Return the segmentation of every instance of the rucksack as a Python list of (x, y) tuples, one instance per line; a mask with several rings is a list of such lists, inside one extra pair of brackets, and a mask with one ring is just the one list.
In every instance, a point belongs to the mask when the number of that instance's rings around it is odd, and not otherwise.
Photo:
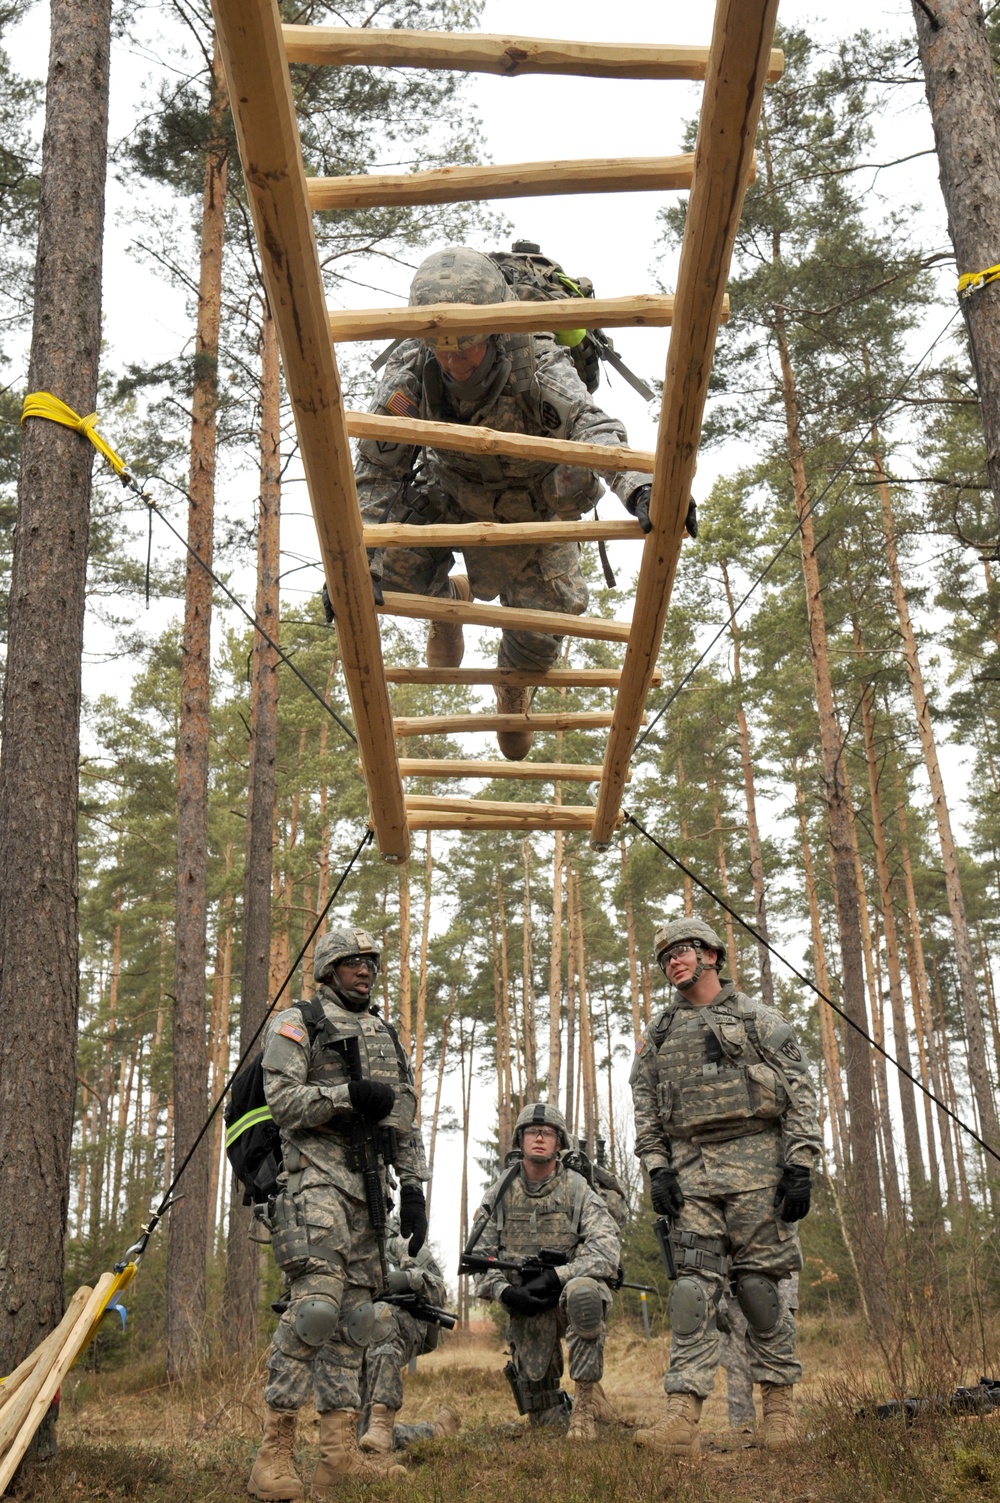
[[(520, 301), (564, 300), (568, 297), (594, 298), (594, 287), (589, 277), (569, 278), (560, 264), (543, 254), (538, 243), (519, 239), (513, 243), (511, 252), (495, 251), (488, 254)], [(609, 337), (599, 327), (557, 331), (554, 335), (557, 343), (567, 348), (581, 380), (592, 395), (600, 384), (600, 361), (605, 360), (648, 401), (655, 400), (655, 394), (648, 385), (625, 366)]]
[[(244, 1188), (243, 1205), (264, 1204), (278, 1191), (278, 1178), (283, 1168), (280, 1132), (272, 1117), (264, 1091), (263, 1050), (259, 1050), (237, 1073), (231, 1082), (224, 1112), (226, 1153), (236, 1179)], [(316, 997), (291, 1004), (300, 1010), (312, 1045), (324, 1019), (322, 1002)]]

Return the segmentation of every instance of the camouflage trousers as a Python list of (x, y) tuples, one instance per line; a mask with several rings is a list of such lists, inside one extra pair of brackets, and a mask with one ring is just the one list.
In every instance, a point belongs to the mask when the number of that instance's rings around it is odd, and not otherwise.
[[(273, 1336), (267, 1362), (269, 1376), (264, 1395), (268, 1405), (278, 1410), (297, 1410), (313, 1398), (318, 1412), (361, 1408), (360, 1375), (365, 1350), (348, 1339), (347, 1322), (358, 1307), (369, 1303), (379, 1283), (378, 1251), (366, 1204), (353, 1198), (331, 1184), (323, 1183), (279, 1196), (272, 1247), (279, 1267), (289, 1282), (290, 1302)], [(315, 1300), (333, 1306), (331, 1335), (319, 1346), (304, 1341), (295, 1328), (304, 1301)]]
[[(490, 602), (498, 597), (502, 605), (581, 615), (588, 606), (588, 591), (580, 568), (578, 543), (462, 549), (466, 571), (474, 598)], [(456, 558), (451, 549), (433, 548), (385, 549), (382, 559), (382, 582), (385, 589), (448, 598), (451, 592), (447, 577)], [(556, 661), (562, 639), (558, 636), (528, 631), (504, 630), (497, 658), (499, 667), (543, 672)], [(444, 509), (433, 517), (435, 522), (466, 523), (475, 520), (458, 503), (439, 491)], [(365, 516), (366, 523), (382, 520), (375, 506)]]
[[(603, 1357), (606, 1335), (606, 1322), (603, 1318), (596, 1338), (584, 1338), (571, 1324), (567, 1310), (567, 1292), (574, 1281), (570, 1280), (563, 1289), (558, 1306), (554, 1309), (535, 1316), (511, 1315), (507, 1334), (513, 1363), (519, 1374), (532, 1381), (539, 1381), (551, 1376), (556, 1387), (563, 1372), (562, 1337), (566, 1339), (570, 1379), (579, 1382), (598, 1382), (603, 1374)], [(599, 1283), (605, 1317), (611, 1302), (611, 1296), (605, 1285)]]
[[(754, 1425), (756, 1421), (750, 1365), (746, 1342), (748, 1325), (746, 1317), (735, 1298), (730, 1294), (726, 1301), (725, 1318), (730, 1330), (724, 1332), (720, 1327), (720, 1363), (726, 1375), (728, 1423), (735, 1429)], [(794, 1314), (798, 1307), (798, 1273), (794, 1272), (783, 1277), (778, 1284), (778, 1293), (783, 1305)]]
[[(773, 1186), (707, 1198), (688, 1197), (673, 1225), (675, 1231), (689, 1231), (706, 1238), (723, 1240), (729, 1263), (728, 1275), (706, 1269), (679, 1268), (680, 1277), (692, 1280), (704, 1295), (705, 1309), (697, 1328), (684, 1334), (672, 1329), (670, 1365), (664, 1380), (665, 1392), (689, 1392), (704, 1398), (711, 1392), (720, 1358), (720, 1337), (716, 1317), (729, 1280), (735, 1281), (743, 1274), (757, 1273), (772, 1277), (775, 1282), (802, 1267), (801, 1251), (795, 1225), (781, 1221), (775, 1214)], [(770, 1331), (762, 1332), (746, 1327), (745, 1345), (751, 1382), (792, 1385), (801, 1379), (801, 1366), (795, 1356), (796, 1337), (794, 1316), (786, 1301), (782, 1301), (778, 1321)]]
[(402, 1310), (391, 1310), (392, 1324), (384, 1339), (372, 1342), (365, 1351), (363, 1388), (366, 1410), (373, 1404), (380, 1404), (395, 1412), (402, 1408), (403, 1400), (402, 1368), (423, 1351), (427, 1332), (427, 1326)]

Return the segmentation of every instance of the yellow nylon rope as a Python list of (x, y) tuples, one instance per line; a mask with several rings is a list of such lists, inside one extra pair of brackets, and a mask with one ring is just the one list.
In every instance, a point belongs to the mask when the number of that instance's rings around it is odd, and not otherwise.
[(122, 476), (127, 468), (126, 463), (97, 432), (94, 425), (97, 418), (97, 412), (82, 417), (66, 404), (49, 392), (36, 392), (25, 395), (21, 419), (21, 425), (29, 418), (45, 418), (80, 432), (109, 463), (117, 476)]
[(959, 277), (957, 289), (959, 296), (967, 297), (972, 292), (987, 284), (1000, 278), (1000, 263), (982, 271), (966, 273)]

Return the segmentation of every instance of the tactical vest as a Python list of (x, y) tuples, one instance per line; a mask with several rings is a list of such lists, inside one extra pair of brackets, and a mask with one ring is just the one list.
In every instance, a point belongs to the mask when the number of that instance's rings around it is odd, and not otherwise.
[(789, 1102), (782, 1075), (765, 1061), (760, 1051), (753, 1006), (743, 994), (735, 993), (722, 1001), (697, 1009), (672, 1003), (655, 1024), (659, 1116), (668, 1135), (703, 1143), (763, 1132), (782, 1115)]
[(528, 1195), (520, 1175), (512, 1184), (507, 1194), (495, 1209), (500, 1256), (527, 1257), (537, 1254), (543, 1249), (565, 1254), (568, 1260), (581, 1240), (580, 1225), (588, 1185), (585, 1179), (574, 1170), (564, 1169), (556, 1177), (555, 1184), (544, 1194)]
[[(351, 1037), (360, 1038), (361, 1067), (364, 1078), (392, 1086), (396, 1097), (392, 1111), (379, 1126), (408, 1134), (413, 1124), (413, 1104), (399, 1089), (401, 1078), (407, 1078), (409, 1064), (394, 1032), (383, 1020), (366, 1009), (356, 1014), (344, 1008), (328, 988), (320, 987), (319, 994), (325, 1003), (324, 1020), (317, 1031), (308, 1078), (311, 1083), (332, 1086), (348, 1085), (350, 1075), (344, 1054), (337, 1047), (338, 1042)], [(310, 1132), (343, 1131), (345, 1126), (336, 1117), (322, 1126), (310, 1128)]]

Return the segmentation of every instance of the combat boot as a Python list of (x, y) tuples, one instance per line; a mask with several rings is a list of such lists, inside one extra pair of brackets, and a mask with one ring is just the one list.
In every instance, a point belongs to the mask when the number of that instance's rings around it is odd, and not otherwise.
[(661, 1453), (683, 1455), (694, 1455), (699, 1449), (699, 1437), (697, 1429), (704, 1400), (691, 1393), (675, 1393), (667, 1394), (665, 1414), (650, 1428), (638, 1430), (634, 1438), (635, 1444)]
[[(529, 687), (499, 683), (495, 689), (498, 714), (527, 714), (531, 699), (531, 691)], [(532, 746), (533, 730), (502, 730), (497, 733), (498, 746), (503, 756), (509, 760), (523, 760)]]
[(319, 1413), (320, 1458), (312, 1479), (311, 1496), (318, 1500), (331, 1500), (340, 1493), (338, 1485), (344, 1477), (360, 1477), (372, 1480), (378, 1477), (402, 1477), (406, 1475), (405, 1468), (391, 1461), (391, 1457), (365, 1457), (358, 1451), (357, 1434), (357, 1411), (342, 1409)]
[(597, 1416), (594, 1390), (598, 1385), (592, 1382), (577, 1381), (572, 1411), (566, 1439), (586, 1442), (597, 1441)]
[[(464, 639), (462, 623), (449, 621), (433, 621), (430, 626), (426, 647), (426, 664), (433, 668), (451, 668), (461, 666), (464, 654)], [(468, 602), (472, 599), (471, 589), (468, 578), (463, 575), (449, 576), (450, 598)]]
[(620, 1417), (605, 1393), (601, 1383), (597, 1382), (593, 1386), (592, 1398), (595, 1418), (598, 1424), (613, 1425), (622, 1423)]
[(298, 1412), (277, 1410), (268, 1405), (265, 1409), (264, 1433), (248, 1483), (248, 1491), (251, 1496), (274, 1503), (278, 1500), (297, 1500), (304, 1498), (304, 1485), (295, 1470), (294, 1449)]
[(381, 1404), (372, 1404), (369, 1426), (359, 1443), (360, 1450), (386, 1455), (391, 1454), (393, 1443), (393, 1429), (396, 1412)]
[(758, 1445), (768, 1449), (779, 1449), (796, 1441), (792, 1385), (781, 1385), (765, 1382), (761, 1386), (763, 1409), (763, 1422), (755, 1440)]
[(461, 1428), (461, 1419), (457, 1412), (449, 1406), (445, 1406), (433, 1417), (432, 1424), (434, 1438), (450, 1438), (458, 1435)]

